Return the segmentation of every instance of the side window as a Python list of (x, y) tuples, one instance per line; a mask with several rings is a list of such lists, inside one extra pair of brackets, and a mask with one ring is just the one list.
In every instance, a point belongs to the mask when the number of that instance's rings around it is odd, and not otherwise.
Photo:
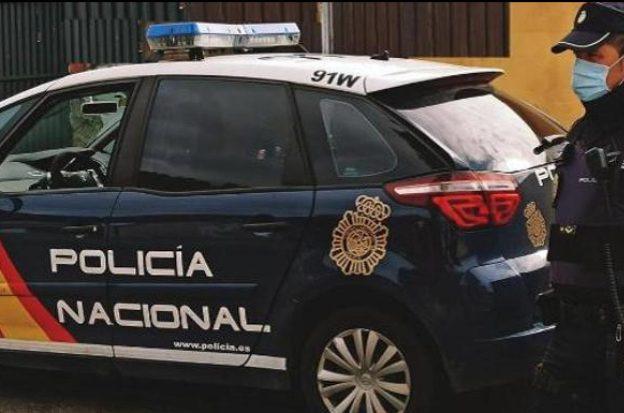
[(106, 135), (110, 135), (118, 129), (126, 109), (130, 92), (121, 90), (103, 93), (89, 94), (62, 99), (53, 104), (49, 108), (20, 139), (10, 154), (21, 154), (47, 150), (53, 150), (73, 147), (78, 148), (87, 148)]
[(290, 103), (286, 87), (280, 85), (210, 79), (169, 79), (160, 81), (156, 98), (149, 119), (139, 174), (139, 187), (170, 192), (278, 187), (290, 184), (287, 165), (291, 156), (297, 152)]
[(12, 105), (7, 108), (0, 109), (0, 141), (8, 131), (32, 105), (34, 102), (34, 100), (30, 100), (18, 104)]
[(327, 140), (334, 165), (336, 175), (340, 178), (355, 178), (379, 175), (392, 170), (397, 167), (397, 156), (376, 127), (356, 107), (349, 103), (330, 99), (321, 99), (320, 108)]
[(106, 184), (111, 153), (110, 149), (116, 144), (117, 134), (129, 100), (131, 91), (130, 87), (120, 86), (94, 92), (80, 92), (52, 98), (29, 119), (25, 130), (17, 132), (17, 136), (13, 136), (8, 144), (13, 146), (0, 166), (0, 192), (20, 192), (34, 190), (100, 187)]
[(425, 174), (445, 167), (444, 163), (414, 135), (402, 125), (389, 117), (374, 105), (361, 98), (330, 94), (325, 92), (299, 89), (295, 94), (304, 132), (308, 144), (318, 185), (380, 184), (390, 180)]

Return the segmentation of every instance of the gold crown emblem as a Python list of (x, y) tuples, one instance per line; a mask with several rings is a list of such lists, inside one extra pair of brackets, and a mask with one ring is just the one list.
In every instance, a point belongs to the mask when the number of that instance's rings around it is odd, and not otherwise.
[(545, 219), (535, 202), (531, 202), (525, 206), (523, 213), (526, 219), (525, 225), (527, 230), (527, 235), (530, 241), (535, 248), (539, 248), (545, 246), (548, 233)]
[(524, 215), (527, 219), (531, 217), (537, 210), (537, 206), (535, 202), (529, 202), (531, 203), (527, 204), (524, 210)]
[(391, 210), (389, 206), (380, 201), (378, 197), (373, 198), (363, 195), (356, 198), (356, 211), (361, 214), (374, 220), (379, 222), (383, 221), (389, 217), (391, 213)]
[(378, 197), (374, 198), (362, 195), (357, 198), (355, 211), (346, 211), (333, 232), (332, 247), (330, 253), (330, 257), (342, 271), (346, 275), (371, 275), (376, 267), (385, 256), (389, 231), (387, 227), (382, 222), (391, 215), (391, 207), (380, 201)]

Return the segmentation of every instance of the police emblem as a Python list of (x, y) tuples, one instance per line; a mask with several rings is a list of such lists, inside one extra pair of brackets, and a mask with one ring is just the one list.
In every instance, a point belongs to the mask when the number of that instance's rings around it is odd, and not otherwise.
[(528, 237), (532, 244), (536, 248), (545, 246), (547, 235), (547, 228), (545, 219), (535, 202), (531, 202), (524, 208), (524, 215), (526, 219), (526, 226)]
[(391, 215), (391, 208), (379, 200), (379, 198), (362, 195), (357, 198), (355, 211), (346, 211), (333, 232), (332, 247), (330, 253), (330, 257), (345, 275), (371, 275), (378, 264), (385, 256), (389, 229), (382, 223)]

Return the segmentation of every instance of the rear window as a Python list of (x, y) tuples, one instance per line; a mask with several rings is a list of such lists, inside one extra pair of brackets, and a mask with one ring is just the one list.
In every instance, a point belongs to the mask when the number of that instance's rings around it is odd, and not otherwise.
[(541, 137), (564, 133), (554, 122), (548, 122), (546, 117), (539, 111), (523, 105), (522, 112), (509, 97), (499, 97), (488, 87), (459, 87), (420, 94), (412, 87), (398, 90), (379, 98), (397, 110), (419, 129), (445, 146), (466, 162), (475, 170), (486, 170), (512, 172), (534, 167), (548, 162), (546, 154), (535, 155), (532, 150), (540, 144)]

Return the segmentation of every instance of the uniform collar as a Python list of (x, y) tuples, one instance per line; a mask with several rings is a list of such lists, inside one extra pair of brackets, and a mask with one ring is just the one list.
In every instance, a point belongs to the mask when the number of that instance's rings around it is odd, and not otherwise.
[(624, 86), (619, 86), (608, 94), (594, 101), (584, 103), (586, 111), (585, 115), (573, 126), (568, 135), (571, 142), (573, 142), (583, 148), (588, 149), (595, 146), (618, 148), (624, 146)]
[(586, 117), (598, 123), (603, 123), (610, 128), (614, 126), (624, 126), (624, 86), (620, 85), (606, 95), (593, 101), (583, 103), (586, 110)]

